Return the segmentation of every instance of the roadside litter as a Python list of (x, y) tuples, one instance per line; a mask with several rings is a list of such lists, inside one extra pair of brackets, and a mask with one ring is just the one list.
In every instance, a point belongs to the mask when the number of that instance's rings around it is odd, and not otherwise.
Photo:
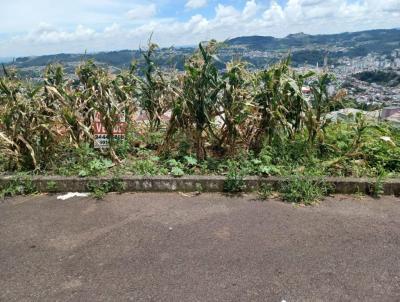
[(58, 200), (62, 200), (64, 201), (71, 198), (76, 197), (87, 197), (90, 195), (87, 193), (80, 193), (74, 192), (76, 193), (69, 192), (71, 193), (68, 193), (64, 195), (58, 196), (57, 198)]

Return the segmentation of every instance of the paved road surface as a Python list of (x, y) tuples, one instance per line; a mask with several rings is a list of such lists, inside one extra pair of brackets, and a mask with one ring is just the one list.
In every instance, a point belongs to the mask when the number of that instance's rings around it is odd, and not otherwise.
[(86, 197), (60, 201), (54, 196), (40, 196), (11, 199), (0, 202), (0, 301), (233, 301), (400, 301), (400, 200), (393, 197), (378, 200), (340, 196), (326, 200), (316, 207), (297, 207), (277, 201), (259, 202), (252, 196), (233, 198), (209, 194), (193, 197), (176, 194), (127, 194), (109, 196), (100, 202)]

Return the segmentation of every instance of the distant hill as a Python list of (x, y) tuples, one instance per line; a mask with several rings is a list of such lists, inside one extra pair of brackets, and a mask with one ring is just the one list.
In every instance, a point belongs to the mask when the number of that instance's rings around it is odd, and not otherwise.
[[(224, 62), (235, 58), (240, 58), (250, 62), (256, 69), (277, 61), (286, 55), (290, 51), (292, 55), (292, 61), (295, 66), (306, 64), (312, 65), (323, 64), (325, 56), (329, 56), (329, 64), (337, 64), (340, 58), (366, 57), (369, 53), (388, 57), (394, 49), (400, 49), (400, 29), (389, 29), (385, 30), (376, 30), (328, 35), (310, 35), (302, 33), (292, 34), (284, 38), (277, 38), (269, 36), (246, 36), (226, 40), (218, 55)], [(37, 75), (44, 66), (56, 62), (64, 64), (68, 72), (72, 72), (78, 63), (86, 59), (92, 59), (99, 63), (118, 69), (127, 67), (134, 60), (141, 64), (141, 55), (139, 50), (119, 50), (121, 51), (102, 52), (90, 54), (60, 54), (17, 58), (13, 64), (27, 74), (25, 76)], [(172, 67), (182, 70), (184, 65), (185, 58), (193, 53), (194, 47), (182, 47), (180, 48), (165, 48), (158, 51), (156, 62), (163, 67)]]
[(326, 47), (333, 46), (336, 48), (349, 48), (349, 52), (352, 56), (358, 53), (362, 55), (367, 51), (370, 52), (387, 53), (396, 48), (400, 47), (400, 29), (389, 29), (387, 30), (374, 30), (351, 33), (347, 32), (339, 34), (327, 35), (309, 35), (302, 33), (288, 35), (286, 38), (277, 38), (266, 36), (249, 36), (230, 39), (225, 41), (226, 44), (232, 46), (240, 46), (254, 50), (288, 50), (294, 48)]
[(358, 57), (364, 57), (371, 53), (382, 55), (390, 55), (394, 49), (400, 49), (400, 29), (386, 29), (384, 30), (373, 30), (351, 33), (347, 32), (338, 34), (328, 35), (308, 35), (303, 33), (293, 34), (283, 38), (276, 38), (268, 36), (250, 36), (242, 37), (226, 40), (225, 44), (230, 47), (241, 49), (256, 51), (273, 52), (291, 52), (293, 56), (293, 62), (296, 64), (302, 64), (306, 63), (311, 64), (322, 63), (326, 54), (330, 58), (331, 62), (335, 62), (340, 58), (347, 57), (351, 58)]
[(42, 66), (57, 62), (62, 63), (69, 63), (82, 61), (88, 59), (92, 59), (99, 62), (113, 66), (122, 66), (131, 62), (134, 58), (138, 58), (140, 55), (138, 51), (124, 50), (119, 51), (103, 52), (91, 54), (67, 54), (63, 53), (59, 54), (38, 56), (30, 57), (20, 57), (15, 60), (15, 65), (23, 68), (37, 66)]

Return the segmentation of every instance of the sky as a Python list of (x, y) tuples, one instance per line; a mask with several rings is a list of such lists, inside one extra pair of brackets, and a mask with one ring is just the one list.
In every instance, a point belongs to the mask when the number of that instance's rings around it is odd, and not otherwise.
[(153, 41), (162, 47), (195, 45), (199, 42), (214, 38), (221, 41), (230, 38), (246, 35), (259, 35), (281, 37), (294, 33), (303, 32), (309, 34), (326, 34), (362, 30), (400, 27), (400, 0), (173, 0), (158, 0), (154, 1), (144, 0), (0, 0), (0, 57), (12, 57), (62, 53), (77, 53), (139, 48), (146, 45), (148, 39), (153, 32)]

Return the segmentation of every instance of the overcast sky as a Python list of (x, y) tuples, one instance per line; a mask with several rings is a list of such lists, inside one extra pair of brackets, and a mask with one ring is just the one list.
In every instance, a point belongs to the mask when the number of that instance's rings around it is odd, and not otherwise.
[(48, 54), (64, 52), (75, 52), (127, 49), (135, 49), (145, 44), (149, 36), (153, 32), (153, 40), (161, 46), (174, 46), (190, 45), (213, 38), (220, 40), (245, 35), (267, 35), (282, 37), (292, 33), (303, 32), (311, 34), (332, 33), (382, 28), (400, 28), (400, 0), (243, 0), (159, 0), (155, 1), (135, 0), (0, 0), (0, 57), (9, 57)]

